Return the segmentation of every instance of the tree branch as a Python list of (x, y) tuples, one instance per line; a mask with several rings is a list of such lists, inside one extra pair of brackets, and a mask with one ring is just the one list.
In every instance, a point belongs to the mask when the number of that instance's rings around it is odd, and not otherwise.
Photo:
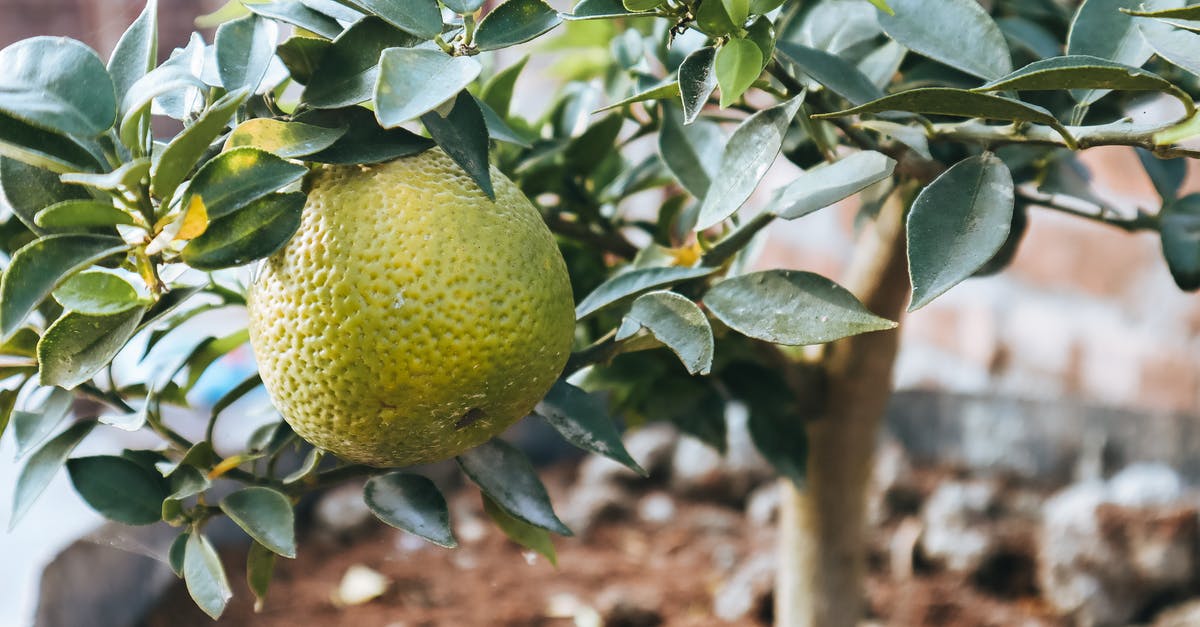
[[(934, 124), (930, 127), (929, 136), (931, 140), (965, 142), (991, 146), (1023, 143), (1028, 144), (1068, 147), (1063, 137), (1055, 130), (1047, 126), (1032, 124), (1017, 124), (1001, 126), (989, 125), (976, 121)], [(1200, 157), (1200, 150), (1187, 149), (1177, 144), (1160, 146), (1156, 144), (1155, 135), (1178, 124), (1174, 122), (1167, 125), (1150, 125), (1121, 121), (1104, 125), (1066, 127), (1068, 131), (1077, 141), (1079, 150), (1101, 146), (1131, 146), (1144, 148), (1161, 158), (1188, 157)]]

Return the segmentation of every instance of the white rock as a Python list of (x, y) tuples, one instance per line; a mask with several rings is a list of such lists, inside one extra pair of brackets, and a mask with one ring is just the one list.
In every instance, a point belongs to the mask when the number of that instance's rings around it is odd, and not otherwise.
[(638, 502), (637, 511), (639, 519), (645, 522), (653, 524), (663, 524), (671, 522), (675, 516), (677, 509), (673, 498), (668, 492), (656, 491), (643, 496)]
[(922, 515), (924, 527), (920, 543), (921, 549), (925, 556), (955, 572), (974, 573), (999, 548), (988, 513), (996, 506), (999, 490), (995, 483), (987, 481), (975, 481), (967, 482), (949, 481), (941, 484), (926, 503)]
[(362, 564), (354, 564), (347, 570), (338, 586), (331, 595), (332, 602), (338, 606), (350, 606), (364, 604), (382, 595), (387, 589), (391, 582), (386, 576)]
[(761, 608), (768, 600), (773, 588), (777, 561), (774, 552), (766, 552), (754, 556), (744, 562), (729, 579), (722, 583), (714, 594), (713, 609), (714, 615), (725, 621), (731, 622), (743, 620)]
[(1108, 485), (1110, 502), (1129, 507), (1161, 506), (1170, 504), (1180, 499), (1183, 494), (1183, 482), (1179, 475), (1171, 468), (1162, 464), (1152, 463), (1141, 463), (1128, 466), (1110, 479)]
[(746, 512), (747, 518), (753, 525), (766, 526), (773, 524), (777, 519), (780, 511), (782, 498), (782, 486), (776, 482), (770, 482), (756, 488), (750, 495), (747, 501)]

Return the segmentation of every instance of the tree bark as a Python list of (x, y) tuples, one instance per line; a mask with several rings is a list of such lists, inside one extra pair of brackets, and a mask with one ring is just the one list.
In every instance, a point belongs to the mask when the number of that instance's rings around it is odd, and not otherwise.
[[(782, 481), (783, 498), (780, 522), (780, 558), (775, 597), (775, 620), (779, 627), (855, 627), (863, 616), (863, 580), (865, 572), (866, 497), (881, 420), (891, 394), (891, 376), (898, 348), (898, 329), (845, 338), (829, 346), (823, 361), (826, 373), (827, 401), (823, 415), (808, 424), (809, 451), (806, 483), (800, 490), (789, 481)], [(900, 187), (886, 202), (875, 221), (862, 231), (844, 285), (878, 315), (897, 321), (903, 312), (909, 293), (903, 219), (912, 196), (910, 188)]]

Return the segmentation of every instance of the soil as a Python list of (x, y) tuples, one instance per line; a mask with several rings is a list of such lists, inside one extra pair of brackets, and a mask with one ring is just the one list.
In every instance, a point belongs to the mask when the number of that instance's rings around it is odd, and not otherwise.
[[(556, 538), (558, 567), (510, 542), (484, 518), (477, 490), (465, 486), (450, 498), (461, 546), (454, 550), (441, 549), (377, 522), (350, 539), (337, 540), (315, 531), (303, 533), (299, 558), (278, 561), (268, 600), (257, 614), (243, 573), (244, 551), (226, 551), (223, 555), (235, 595), (219, 624), (261, 627), (305, 626), (338, 627), (549, 627), (587, 625), (614, 627), (695, 627), (715, 625), (747, 627), (771, 624), (771, 597), (760, 585), (755, 610), (737, 622), (724, 622), (713, 615), (714, 595), (744, 560), (771, 550), (776, 537), (773, 528), (751, 526), (738, 507), (676, 498), (674, 519), (666, 523), (647, 522), (636, 517), (598, 522), (583, 538)], [(873, 547), (868, 590), (870, 622), (877, 625), (978, 627), (1020, 625), (1050, 626), (1060, 624), (1038, 598), (1032, 584), (1032, 566), (1016, 554), (1011, 563), (998, 564), (996, 581), (969, 581), (958, 575), (918, 566), (912, 574), (897, 578), (888, 573), (886, 549)], [(391, 581), (385, 593), (364, 604), (340, 607), (330, 597), (352, 565), (366, 565)], [(205, 627), (214, 624), (193, 605), (181, 582), (146, 620), (144, 627)], [(571, 469), (557, 469), (544, 477), (557, 503), (570, 483)]]

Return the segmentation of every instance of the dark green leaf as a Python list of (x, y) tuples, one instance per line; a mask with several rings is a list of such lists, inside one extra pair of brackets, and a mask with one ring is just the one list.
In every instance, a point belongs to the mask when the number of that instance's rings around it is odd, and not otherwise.
[(558, 518), (554, 513), (548, 496), (532, 465), (525, 455), (511, 445), (499, 439), (494, 439), (457, 457), (458, 463), (468, 477), (480, 487), (482, 491), (508, 513), (529, 524), (569, 537), (573, 533)]
[(420, 40), (377, 18), (371, 17), (352, 25), (325, 50), (312, 74), (302, 95), (303, 102), (315, 108), (337, 108), (357, 104), (371, 99), (378, 79), (380, 56), (387, 48), (415, 46)]
[(183, 578), (184, 573), (184, 562), (187, 544), (190, 534), (187, 530), (177, 536), (170, 546), (168, 552), (168, 564), (177, 577)]
[(872, 185), (890, 177), (895, 169), (896, 161), (875, 151), (859, 151), (833, 163), (812, 169), (800, 175), (785, 187), (777, 190), (770, 203), (771, 211), (779, 217), (790, 220), (798, 218), (838, 202)]
[(599, 286), (578, 304), (576, 308), (577, 319), (582, 320), (607, 306), (629, 297), (654, 289), (706, 276), (714, 272), (715, 268), (698, 267), (694, 268), (682, 267), (652, 267), (632, 270), (616, 275)]
[(53, 172), (6, 157), (0, 157), (0, 191), (16, 216), (29, 228), (36, 233), (41, 233), (35, 218), (38, 212), (54, 204), (70, 200), (85, 200), (89, 198), (85, 190), (62, 183), (58, 175)]
[(108, 315), (123, 312), (140, 304), (136, 289), (125, 279), (115, 274), (101, 271), (87, 271), (74, 275), (53, 292), (53, 296), (64, 308), (78, 313), (94, 315)]
[(262, 384), (261, 376), (256, 372), (231, 389), (213, 404), (211, 415), (215, 416), (241, 398), (258, 387)]
[(798, 486), (803, 486), (806, 475), (806, 466), (808, 451), (808, 440), (803, 417), (779, 415), (775, 412), (759, 412), (751, 411), (748, 424), (751, 437), (756, 447), (780, 474), (789, 479)]
[(424, 40), (429, 40), (440, 34), (443, 26), (440, 11), (436, 0), (349, 0), (352, 4), (365, 11), (378, 16), (398, 28)]
[(0, 113), (0, 156), (59, 173), (78, 171), (94, 171), (99, 169), (99, 160), (89, 151), (74, 141), (64, 136), (29, 125), (13, 117)]
[(126, 458), (113, 456), (93, 456), (67, 460), (67, 469), (75, 489), (88, 505), (109, 519), (129, 525), (144, 525), (158, 522), (161, 518), (163, 500), (167, 497), (167, 485), (161, 476)]
[(296, 554), (294, 515), (291, 502), (284, 494), (270, 488), (258, 486), (252, 486), (234, 492), (225, 497), (220, 504), (221, 510), (225, 513), (257, 542), (277, 554), (289, 558), (294, 558)]
[(581, 134), (568, 143), (564, 152), (566, 163), (575, 171), (591, 175), (609, 155), (615, 152), (615, 142), (624, 122), (623, 116), (616, 114), (610, 114), (590, 126)]
[(276, 53), (294, 81), (302, 85), (307, 85), (311, 80), (326, 52), (333, 44), (328, 40), (310, 37), (294, 36), (277, 46)]
[(483, 494), (483, 503), (484, 511), (493, 521), (511, 540), (524, 547), (542, 555), (553, 565), (557, 565), (556, 553), (551, 537), (547, 531), (532, 525), (512, 516), (486, 494)]
[[(1179, 6), (1183, 0), (1154, 0), (1147, 2), (1140, 0), (1086, 0), (1079, 8), (1071, 24), (1067, 42), (1067, 55), (1087, 55), (1107, 59), (1127, 66), (1140, 67), (1152, 56), (1153, 50), (1139, 31), (1137, 21), (1120, 9), (1135, 9), (1144, 5), (1152, 9)], [(1072, 92), (1077, 101), (1085, 105), (1093, 103), (1106, 94), (1107, 90), (1088, 89)]]
[(532, 146), (526, 138), (510, 126), (490, 107), (482, 101), (476, 98), (475, 101), (483, 116), (489, 138), (498, 141), (511, 143), (528, 149)]
[(238, 266), (269, 256), (284, 246), (299, 227), (301, 214), (306, 198), (303, 193), (273, 194), (260, 199), (233, 214), (212, 222), (203, 234), (189, 242), (182, 252), (182, 259), (192, 267), (208, 270)]
[(824, 51), (785, 41), (779, 41), (776, 45), (779, 56), (822, 85), (857, 106), (882, 97), (884, 93), (855, 66), (838, 56)]
[(273, 574), (275, 562), (275, 554), (258, 542), (253, 542), (248, 552), (246, 577), (248, 585), (255, 597), (255, 610), (260, 611), (265, 601)]
[(696, 24), (702, 32), (712, 37), (726, 36), (737, 32), (741, 25), (730, 16), (724, 0), (701, 1), (695, 11)]
[(194, 466), (181, 464), (174, 469), (169, 479), (169, 498), (178, 500), (194, 496), (210, 488), (211, 482), (204, 470)]
[(213, 142), (225, 129), (237, 109), (248, 98), (249, 92), (244, 90), (230, 92), (207, 108), (197, 121), (173, 139), (163, 150), (161, 156), (152, 169), (152, 193), (165, 202), (171, 200), (175, 191), (193, 169), (200, 158)]
[(817, 274), (786, 270), (773, 270), (734, 277), (716, 284), (705, 294), (703, 302), (716, 317), (733, 329), (747, 336), (783, 345), (808, 345), (825, 343), (853, 335), (896, 328), (896, 323), (876, 316), (869, 311), (846, 289)]
[(721, 88), (720, 106), (724, 108), (736, 102), (758, 77), (762, 67), (762, 53), (758, 46), (746, 39), (731, 39), (717, 51), (714, 63), (714, 70), (718, 84)]
[(68, 311), (47, 329), (38, 345), (39, 379), (43, 385), (55, 385), (71, 389), (89, 380), (111, 361), (133, 335), (146, 307), (135, 307), (110, 315), (90, 315)]
[(879, 23), (888, 35), (909, 49), (949, 66), (985, 79), (995, 79), (1012, 71), (1010, 52), (1003, 34), (985, 9), (975, 0), (892, 0), (893, 14), (879, 14)]
[(192, 531), (187, 541), (183, 567), (184, 577), (189, 594), (198, 606), (215, 621), (221, 616), (232, 594), (224, 569), (215, 550), (206, 538), (197, 531)]
[(327, 128), (299, 122), (262, 118), (255, 118), (242, 123), (231, 133), (225, 144), (226, 151), (238, 148), (251, 147), (267, 151), (284, 158), (297, 158), (319, 152), (331, 146), (346, 133), (346, 128)]
[(570, 20), (581, 20), (608, 19), (637, 16), (639, 14), (630, 11), (624, 7), (621, 0), (582, 0), (575, 5), (572, 14), (564, 14), (564, 18)]
[(1175, 28), (1170, 24), (1149, 18), (1137, 18), (1136, 21), (1144, 41), (1148, 42), (1159, 57), (1194, 75), (1200, 76), (1200, 34), (1187, 30)]
[(252, 14), (223, 24), (217, 30), (215, 41), (215, 56), (219, 77), (224, 88), (229, 92), (245, 89), (251, 93), (256, 92), (273, 57), (277, 27), (277, 23)]
[(438, 50), (391, 48), (383, 52), (380, 61), (380, 71), (375, 89), (374, 100), (377, 118), (383, 127), (391, 128), (427, 113), (454, 97), (477, 77), (481, 70), (479, 63), (472, 58), (465, 56), (451, 57)]
[(802, 95), (753, 114), (740, 124), (734, 133), (724, 151), (719, 169), (722, 175), (713, 179), (702, 204), (696, 227), (698, 231), (710, 228), (734, 214), (753, 192), (780, 151), (788, 127), (804, 99)]
[(904, 145), (911, 149), (919, 155), (929, 160), (933, 159), (929, 149), (928, 137), (924, 128), (917, 126), (879, 120), (863, 120), (858, 123), (860, 127), (875, 131)]
[(12, 418), (13, 429), (17, 450), (17, 458), (22, 457), (37, 446), (54, 431), (57, 426), (68, 416), (74, 396), (66, 390), (54, 388), (39, 407), (29, 411), (16, 411)]
[(639, 12), (648, 11), (658, 7), (666, 1), (664, 0), (622, 0), (623, 7), (632, 12)]
[(716, 53), (716, 49), (710, 46), (696, 50), (688, 55), (681, 64), (678, 71), (680, 92), (684, 113), (683, 123), (687, 125), (695, 121), (706, 104), (717, 85), (717, 78), (713, 68)]
[(975, 90), (982, 91), (1085, 89), (1098, 90), (1159, 91), (1168, 93), (1180, 100), (1190, 111), (1195, 106), (1188, 95), (1168, 81), (1150, 72), (1104, 59), (1083, 55), (1048, 58), (1031, 64)]
[(29, 327), (22, 327), (7, 340), (0, 345), (0, 355), (21, 357), (36, 358), (36, 344), (40, 338), (38, 332)]
[(104, 64), (93, 50), (76, 40), (44, 36), (25, 39), (0, 50), (0, 66), (5, 70), (0, 76), (0, 112), (46, 130), (89, 138), (98, 136), (116, 123), (117, 108), (115, 88)]
[(435, 484), (424, 476), (409, 473), (393, 472), (388, 474), (372, 477), (366, 484), (363, 495), (365, 502), (377, 518), (389, 525), (416, 535), (441, 547), (452, 548), (458, 546), (450, 525), (450, 516), (445, 499)]
[(1143, 167), (1161, 198), (1166, 203), (1178, 198), (1179, 191), (1187, 175), (1187, 160), (1183, 158), (1165, 159), (1159, 159), (1150, 152), (1138, 147), (1137, 153)]
[(2, 438), (10, 422), (19, 390), (19, 389), (6, 389), (0, 390), (0, 436)]
[(305, 160), (319, 163), (342, 164), (371, 164), (419, 153), (433, 146), (433, 141), (402, 128), (383, 130), (372, 112), (364, 108), (355, 106), (343, 109), (313, 112), (301, 118), (304, 122), (330, 128), (345, 128), (345, 133), (329, 148), (307, 156)]
[(348, 23), (356, 23), (364, 18), (364, 14), (358, 10), (347, 5), (340, 0), (300, 0), (301, 4), (340, 21)]
[(1200, 194), (1191, 194), (1167, 204), (1163, 209), (1160, 219), (1161, 238), (1163, 253), (1173, 278), (1181, 289), (1188, 291), (1200, 290)]
[(581, 449), (599, 454), (624, 465), (640, 475), (648, 475), (628, 453), (609, 413), (600, 399), (563, 380), (558, 380), (536, 408), (535, 413), (541, 416), (567, 440)]
[(49, 484), (75, 447), (89, 434), (96, 424), (94, 421), (81, 421), (74, 424), (52, 439), (30, 457), (17, 478), (9, 527), (11, 531)]
[(182, 205), (188, 206), (188, 198), (198, 195), (203, 201), (206, 213), (211, 222), (232, 214), (298, 180), (308, 172), (307, 168), (260, 149), (247, 147), (227, 151), (210, 160), (194, 175)]
[(108, 62), (107, 69), (112, 78), (116, 94), (126, 94), (139, 79), (155, 67), (157, 60), (158, 41), (157, 30), (157, 0), (148, 0), (142, 12), (124, 33), (115, 46)]
[(48, 236), (30, 243), (16, 252), (0, 280), (0, 338), (6, 339), (21, 326), (30, 313), (56, 288), (70, 276), (104, 258), (127, 250), (128, 246), (120, 238), (108, 236), (65, 234)]
[(478, 27), (475, 38), (475, 43), (480, 50), (492, 50), (506, 47), (529, 41), (551, 30), (561, 22), (558, 12), (541, 0), (508, 0), (487, 14)]
[(247, 9), (256, 14), (296, 26), (330, 39), (336, 38), (342, 31), (340, 24), (333, 18), (310, 8), (296, 0), (277, 0), (273, 2), (246, 4)]
[(156, 303), (150, 307), (144, 316), (138, 328), (139, 332), (153, 325), (172, 312), (193, 296), (203, 291), (204, 286), (178, 286), (161, 295)]
[[(618, 341), (630, 336), (638, 328), (645, 328), (657, 339), (673, 351), (680, 359), (690, 374), (708, 375), (711, 370), (714, 346), (712, 329), (703, 311), (692, 301), (678, 294), (666, 290), (644, 294), (635, 300), (616, 338)], [(631, 332), (627, 326), (635, 327)]]
[(222, 357), (249, 341), (248, 329), (241, 329), (218, 338), (210, 338), (198, 344), (189, 355), (186, 361), (188, 372), (188, 377), (184, 386), (188, 390), (192, 389), (208, 367)]
[(909, 311), (920, 308), (971, 275), (990, 260), (1004, 244), (1011, 228), (1014, 203), (1014, 189), (1011, 175), (1005, 163), (990, 152), (960, 161), (937, 178), (920, 193), (914, 202), (907, 221), (909, 267), (913, 288), (913, 296)]
[(997, 24), (1008, 39), (1018, 50), (1023, 49), (1031, 54), (1036, 58), (1047, 58), (1061, 55), (1063, 51), (1063, 44), (1042, 25), (1032, 20), (1021, 17), (1007, 17), (996, 20)]
[(467, 91), (461, 91), (447, 115), (443, 117), (438, 111), (431, 111), (422, 115), (421, 120), (433, 139), (471, 178), (490, 199), (495, 199), (488, 160), (489, 138), (488, 129), (481, 110), (475, 99)]
[(516, 82), (530, 57), (526, 56), (497, 73), (485, 82), (480, 92), (480, 100), (492, 108), (500, 117), (505, 118), (509, 117), (510, 106)]
[(483, 0), (444, 0), (443, 4), (449, 9), (454, 12), (463, 15), (473, 13), (479, 9), (483, 4)]

